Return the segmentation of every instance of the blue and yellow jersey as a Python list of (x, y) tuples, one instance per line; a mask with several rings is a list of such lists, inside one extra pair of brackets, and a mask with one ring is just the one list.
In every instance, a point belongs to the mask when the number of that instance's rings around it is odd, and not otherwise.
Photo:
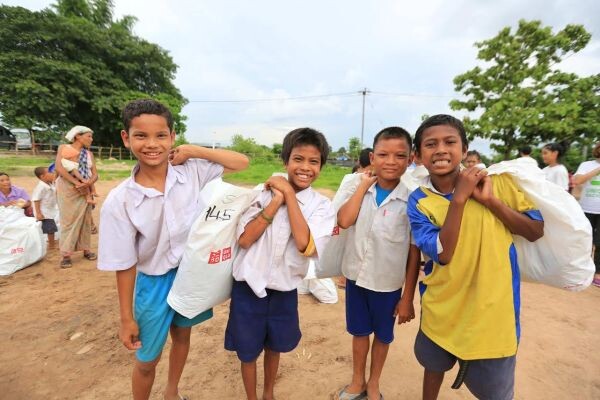
[[(450, 263), (441, 266), (438, 254), (438, 235), (446, 217), (452, 194), (440, 195), (422, 186), (413, 192), (409, 198), (408, 213), (415, 242), (420, 249), (430, 258), (425, 267), (426, 276), (420, 284), (422, 306), (421, 329), (434, 342), (460, 359), (469, 360), (506, 357), (516, 354), (519, 337), (520, 280), (517, 256), (511, 232), (489, 209), (472, 199), (467, 200), (464, 210), (457, 245)], [(542, 220), (541, 214), (519, 189), (508, 175), (492, 176), (494, 195), (512, 209), (524, 213), (534, 220)]]

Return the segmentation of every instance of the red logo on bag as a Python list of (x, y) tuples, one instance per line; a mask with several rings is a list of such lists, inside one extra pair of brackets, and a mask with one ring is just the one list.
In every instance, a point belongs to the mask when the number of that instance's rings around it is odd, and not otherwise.
[(232, 255), (231, 247), (227, 247), (227, 248), (222, 249), (222, 261), (224, 261), (230, 259)]
[(340, 227), (336, 225), (333, 229), (332, 233), (332, 237), (333, 236), (339, 235), (340, 231)]
[(217, 250), (219, 251), (211, 251), (208, 263), (211, 264), (215, 264), (220, 262), (221, 254), (221, 250)]
[(16, 254), (20, 254), (24, 253), (24, 248), (20, 247), (16, 248), (11, 249), (11, 253), (12, 255)]

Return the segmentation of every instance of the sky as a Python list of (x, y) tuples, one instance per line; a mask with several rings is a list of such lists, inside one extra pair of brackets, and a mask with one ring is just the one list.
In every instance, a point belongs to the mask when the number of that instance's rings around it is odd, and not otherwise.
[[(241, 134), (263, 144), (281, 143), (286, 133), (297, 127), (309, 126), (324, 132), (332, 148), (348, 147), (349, 138), (361, 136), (363, 89), (370, 91), (365, 98), (364, 144), (368, 146), (377, 132), (387, 126), (401, 126), (414, 134), (423, 114), (451, 113), (459, 118), (467, 114), (450, 110), (448, 102), (459, 95), (454, 90), (452, 78), (477, 66), (475, 42), (493, 37), (505, 26), (517, 27), (519, 19), (538, 19), (556, 31), (568, 24), (582, 24), (592, 35), (592, 40), (584, 50), (568, 58), (560, 65), (561, 69), (585, 76), (600, 72), (600, 0), (460, 0), (450, 1), (432, 0), (410, 1), (305, 0), (301, 1), (261, 0), (248, 1), (114, 0), (116, 18), (131, 14), (139, 19), (134, 28), (135, 34), (168, 50), (178, 67), (174, 83), (190, 102), (182, 111), (188, 117), (186, 137), (189, 141), (208, 144), (215, 142), (227, 145), (233, 134)], [(51, 0), (2, 1), (6, 5), (19, 5), (35, 11), (47, 7)], [(489, 155), (489, 142), (477, 138), (470, 147)], [(227, 102), (205, 102), (212, 101), (278, 99), (271, 101)], [(293, 101), (281, 99), (302, 97)]]

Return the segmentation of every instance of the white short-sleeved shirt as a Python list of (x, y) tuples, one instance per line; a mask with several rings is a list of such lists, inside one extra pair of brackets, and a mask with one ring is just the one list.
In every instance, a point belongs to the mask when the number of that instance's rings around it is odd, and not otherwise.
[[(587, 181), (583, 186), (579, 202), (584, 212), (594, 214), (600, 214), (600, 175), (595, 175), (592, 179)], [(580, 164), (574, 175), (582, 175), (600, 167), (600, 161), (596, 160), (586, 161)]]
[[(56, 194), (56, 189), (54, 184), (49, 184), (43, 181), (39, 181), (32, 194), (31, 198), (31, 202), (40, 201), (40, 210), (46, 219), (55, 219), (58, 214), (58, 208)], [(36, 212), (35, 207), (34, 208), (34, 212)]]
[(412, 241), (411, 232), (407, 211), (409, 190), (401, 181), (379, 206), (376, 203), (376, 184), (373, 184), (365, 194), (362, 201), (360, 211), (355, 224), (346, 230), (346, 246), (342, 263), (342, 270), (345, 277), (355, 281), (357, 285), (377, 292), (389, 292), (397, 290), (404, 285), (409, 248)]
[[(301, 210), (308, 225), (317, 249), (317, 254), (311, 257), (305, 257), (298, 250), (291, 233), (291, 228), (286, 204), (282, 205), (275, 214), (273, 221), (255, 243), (247, 249), (240, 248), (233, 262), (233, 276), (238, 281), (246, 281), (258, 297), (266, 297), (266, 288), (282, 291), (288, 291), (296, 289), (308, 271), (310, 258), (318, 259), (318, 254), (322, 254), (325, 247), (331, 236), (336, 220), (335, 212), (330, 200), (309, 187), (295, 194)], [(238, 225), (237, 235), (238, 239), (243, 233), (247, 224), (255, 218), (270, 203), (272, 196), (271, 191), (263, 191), (252, 205), (242, 216)]]
[(168, 168), (164, 193), (152, 188), (142, 186), (135, 182), (135, 175), (139, 166), (135, 167), (131, 176), (110, 192), (102, 208), (100, 217), (98, 269), (110, 271), (125, 270), (137, 264), (138, 271), (148, 275), (162, 275), (179, 264), (191, 226), (206, 205), (200, 194), (203, 187), (210, 181), (222, 175), (224, 169), (221, 165), (201, 159), (191, 159), (181, 165), (173, 166), (169, 164)]
[(544, 175), (545, 173), (546, 180), (551, 182), (559, 186), (568, 192), (569, 188), (569, 177), (568, 172), (565, 166), (561, 164), (558, 164), (554, 166), (548, 166), (543, 169)]

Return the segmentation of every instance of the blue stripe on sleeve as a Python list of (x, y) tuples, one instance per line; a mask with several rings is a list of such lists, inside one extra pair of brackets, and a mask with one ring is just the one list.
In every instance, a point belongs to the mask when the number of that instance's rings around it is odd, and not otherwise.
[(426, 215), (423, 214), (417, 207), (419, 201), (427, 196), (419, 187), (409, 197), (407, 212), (410, 222), (412, 233), (416, 244), (418, 248), (436, 263), (439, 264), (439, 257), (437, 243), (440, 228), (433, 224)]
[(527, 215), (530, 219), (538, 221), (543, 221), (543, 217), (540, 211), (538, 210), (531, 210), (523, 212), (523, 214)]

